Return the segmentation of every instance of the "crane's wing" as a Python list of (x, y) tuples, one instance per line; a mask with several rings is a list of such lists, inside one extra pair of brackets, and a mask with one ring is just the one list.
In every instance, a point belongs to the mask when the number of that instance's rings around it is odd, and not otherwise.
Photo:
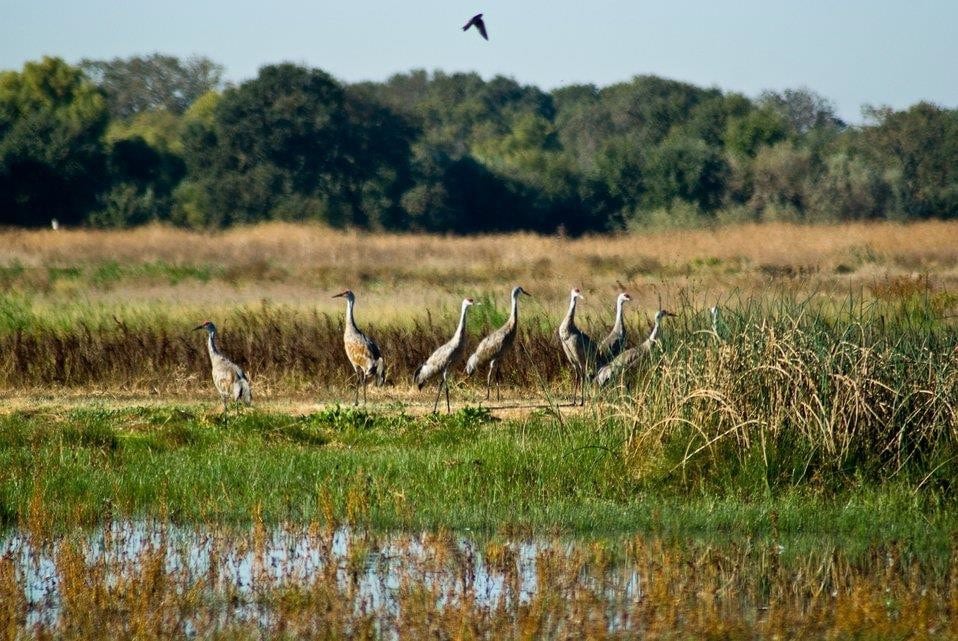
[(381, 352), (376, 342), (364, 334), (364, 338), (366, 339), (368, 348), (372, 357), (373, 361), (380, 359), (382, 356)]
[(471, 375), (477, 368), (483, 366), (496, 357), (506, 348), (511, 346), (508, 324), (497, 329), (484, 338), (478, 345), (473, 353), (468, 360), (466, 372)]
[(432, 378), (438, 374), (447, 366), (447, 362), (454, 349), (454, 345), (450, 343), (446, 343), (435, 350), (419, 368), (414, 372), (413, 378), (417, 385), (420, 389)]
[(476, 20), (476, 26), (483, 38), (488, 41), (488, 37), (486, 28), (483, 20), (480, 18)]
[(472, 17), (462, 28), (463, 31), (467, 31), (470, 27), (477, 23), (477, 21), (480, 21), (483, 14), (480, 13)]

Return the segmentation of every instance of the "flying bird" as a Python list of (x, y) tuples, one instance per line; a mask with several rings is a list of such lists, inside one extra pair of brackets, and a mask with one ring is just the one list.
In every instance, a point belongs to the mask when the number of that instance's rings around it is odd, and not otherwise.
[(470, 27), (474, 25), (484, 39), (489, 40), (484, 22), (482, 19), (483, 14), (481, 13), (472, 17), (463, 27), (463, 31), (467, 31)]

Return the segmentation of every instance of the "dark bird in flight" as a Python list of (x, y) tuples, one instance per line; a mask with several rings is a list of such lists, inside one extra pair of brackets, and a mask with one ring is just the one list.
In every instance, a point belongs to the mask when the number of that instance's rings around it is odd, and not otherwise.
[(488, 40), (488, 36), (484, 22), (482, 19), (483, 14), (481, 13), (474, 16), (467, 22), (463, 28), (463, 32), (467, 30), (474, 25), (484, 39)]

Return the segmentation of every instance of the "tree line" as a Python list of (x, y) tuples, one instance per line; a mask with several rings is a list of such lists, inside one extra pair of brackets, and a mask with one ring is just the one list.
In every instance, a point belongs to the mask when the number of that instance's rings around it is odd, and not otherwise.
[(201, 56), (184, 60), (158, 54), (127, 59), (85, 60), (74, 66), (54, 56), (26, 64), (21, 70), (0, 72), (0, 225), (47, 226), (52, 218), (71, 225), (122, 227), (158, 221), (200, 229), (269, 220), (317, 221), (336, 227), (464, 233), (517, 230), (579, 234), (635, 227), (766, 220), (821, 221), (958, 217), (958, 111), (923, 102), (901, 111), (867, 107), (865, 125), (849, 126), (837, 117), (831, 102), (807, 88), (764, 93), (755, 98), (653, 76), (641, 76), (609, 86), (570, 85), (549, 92), (499, 76), (486, 81), (476, 74), (412, 71), (381, 82), (343, 83), (321, 70), (287, 63), (263, 66), (256, 77), (235, 86), (223, 85), (221, 66)]

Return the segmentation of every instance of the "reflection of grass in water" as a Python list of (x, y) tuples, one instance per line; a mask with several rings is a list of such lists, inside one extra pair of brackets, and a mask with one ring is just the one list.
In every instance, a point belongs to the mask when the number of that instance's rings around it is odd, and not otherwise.
[[(528, 539), (459, 537), (448, 532), (382, 534), (315, 523), (271, 529), (255, 518), (249, 529), (205, 527), (192, 530), (164, 522), (112, 523), (108, 535), (77, 532), (44, 546), (34, 533), (7, 541), (9, 553), (0, 559), (0, 623), (7, 632), (88, 638), (112, 637), (167, 638), (189, 632), (200, 637), (314, 636), (320, 629), (324, 638), (533, 638), (761, 639), (784, 638), (823, 639), (953, 638), (956, 631), (951, 593), (953, 548), (933, 557), (914, 557), (895, 544), (875, 546), (866, 554), (851, 558), (841, 549), (824, 544), (797, 554), (772, 539), (722, 542), (635, 536), (612, 539)], [(28, 612), (42, 622), (36, 628), (27, 617)], [(28, 586), (34, 599), (30, 605), (24, 597)]]

